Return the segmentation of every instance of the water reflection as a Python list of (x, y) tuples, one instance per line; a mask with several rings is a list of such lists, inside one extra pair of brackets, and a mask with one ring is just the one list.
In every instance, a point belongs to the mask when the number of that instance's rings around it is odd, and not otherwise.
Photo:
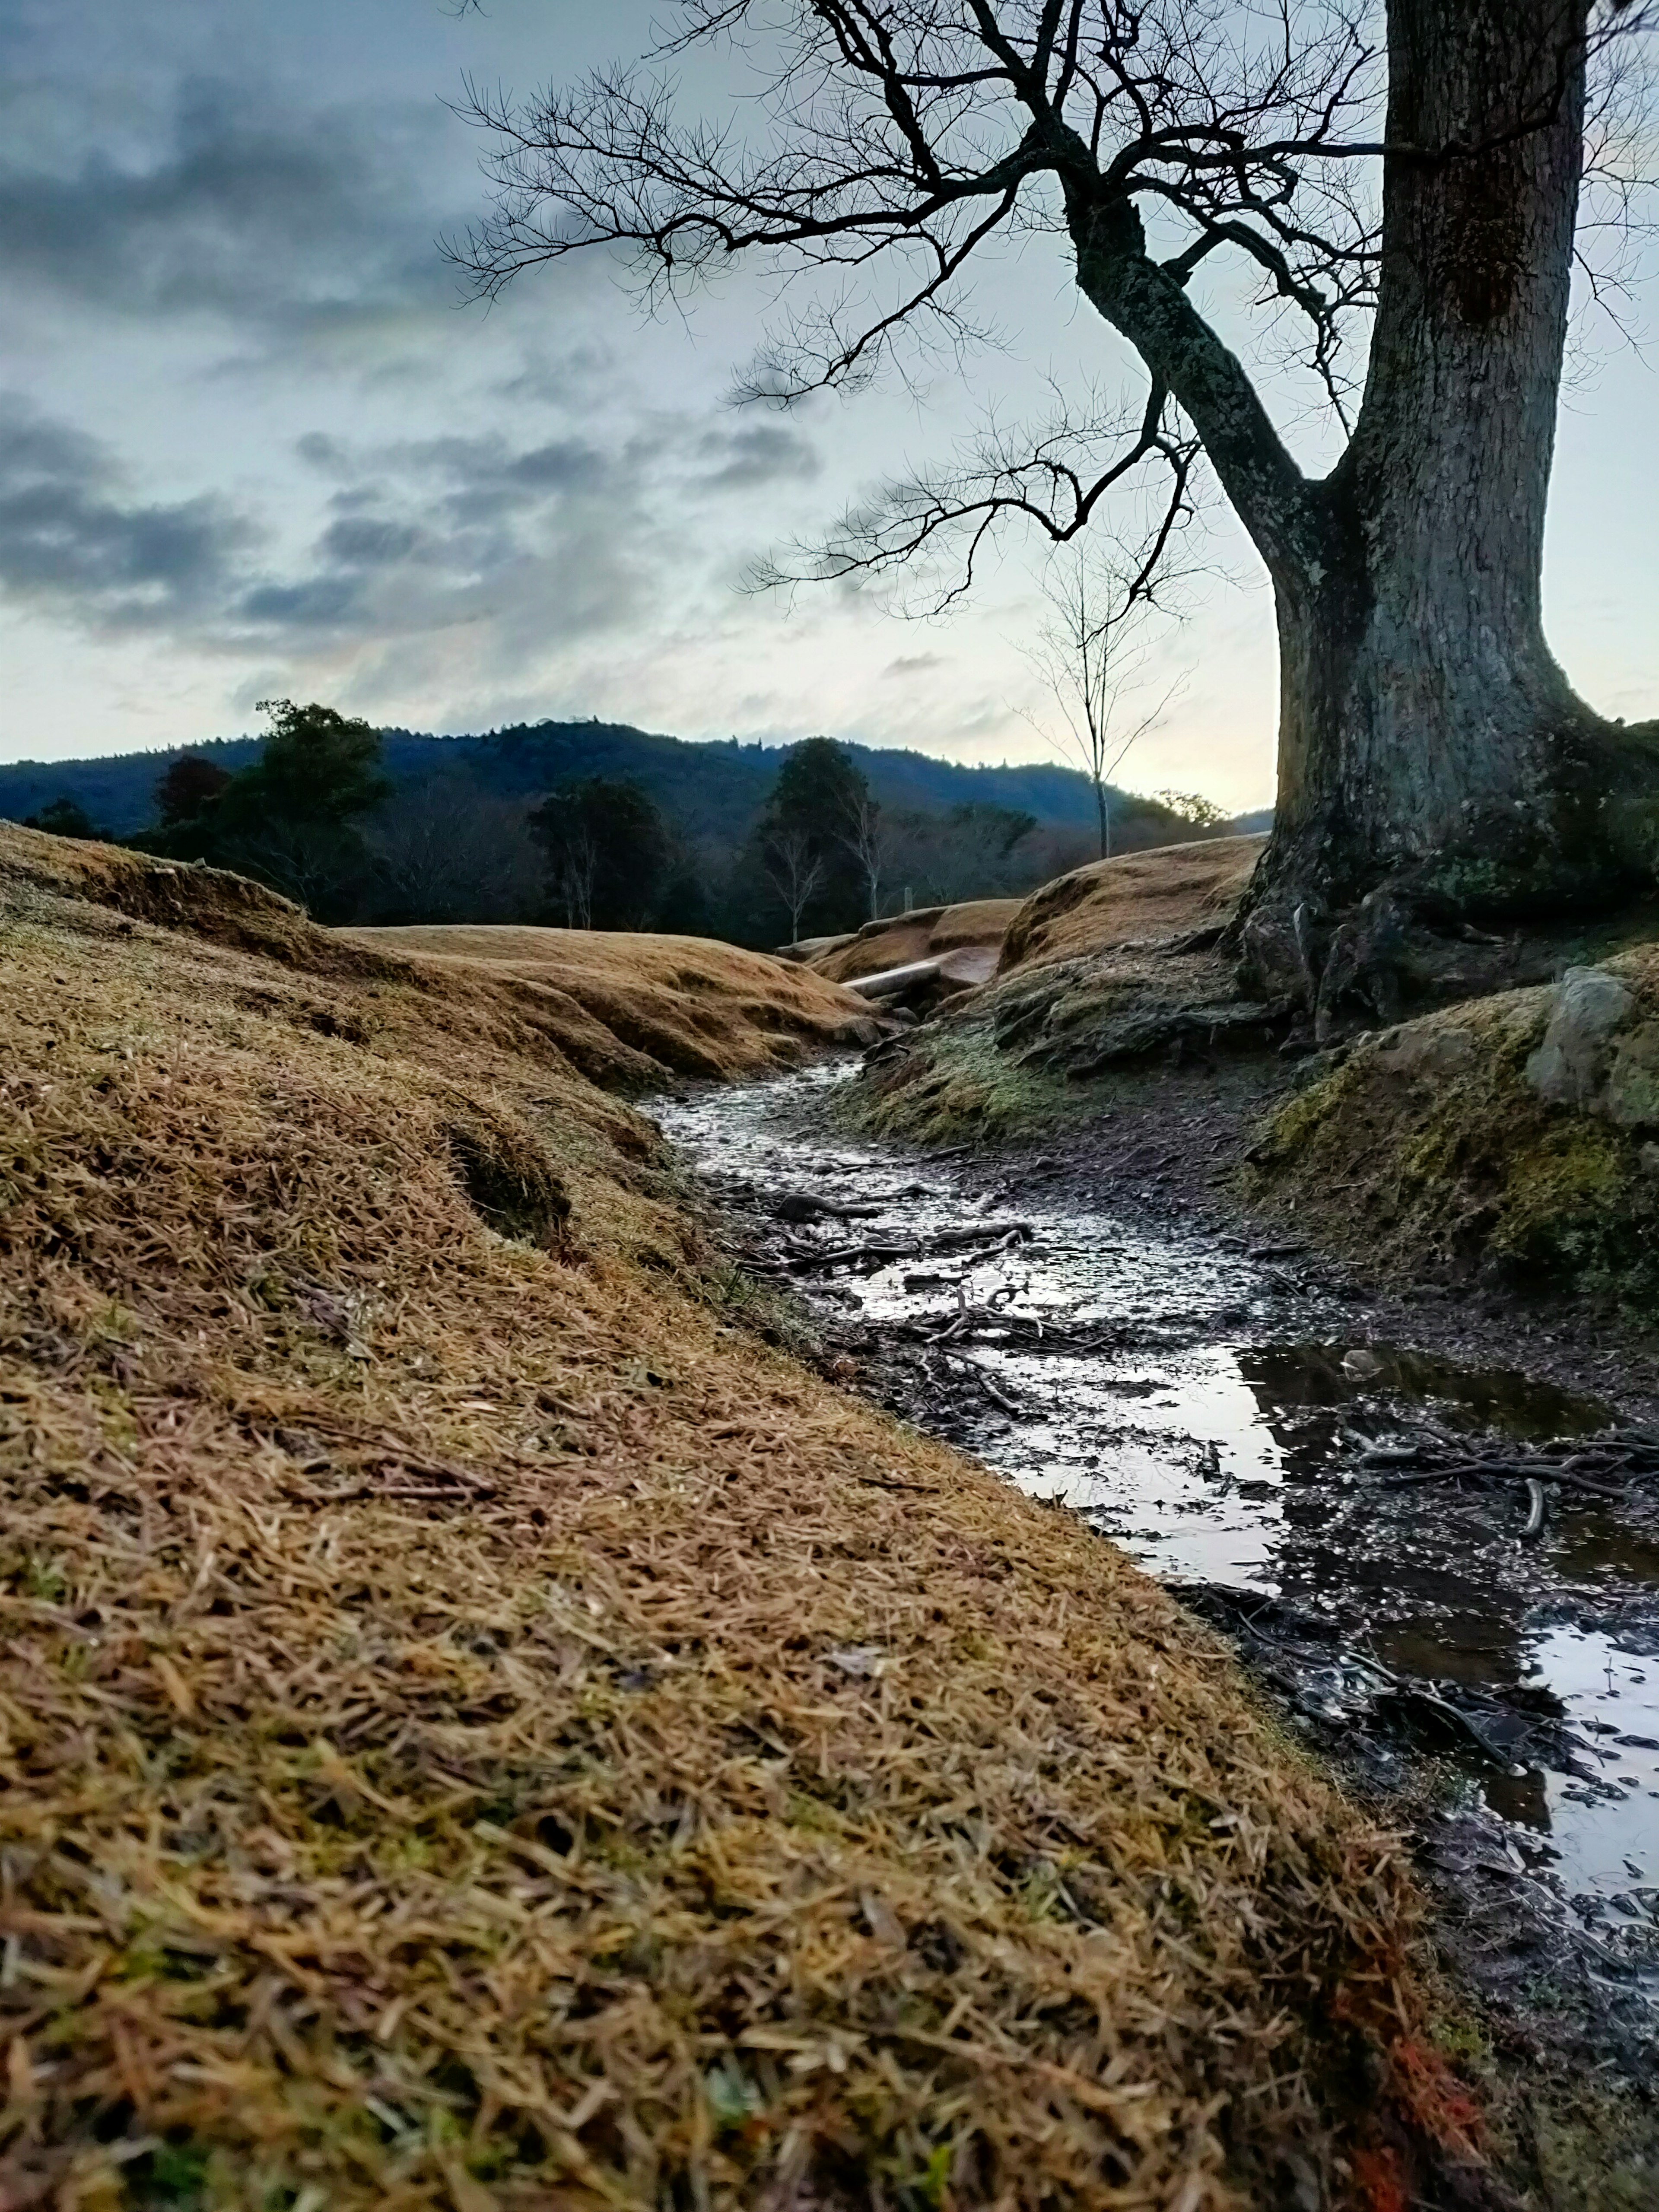
[(840, 1071), (821, 1070), (769, 1085), (709, 1092), (663, 1109), (665, 1129), (729, 1198), (764, 1215), (784, 1188), (882, 1206), (864, 1229), (895, 1242), (957, 1228), (977, 1210), (1030, 1223), (1030, 1241), (988, 1258), (908, 1259), (815, 1279), (806, 1291), (875, 1325), (920, 1322), (990, 1302), (1073, 1345), (1098, 1325), (1091, 1349), (1057, 1351), (1016, 1333), (926, 1356), (979, 1368), (1015, 1413), (965, 1390), (951, 1432), (1035, 1496), (1066, 1502), (1158, 1576), (1260, 1593), (1334, 1635), (1349, 1657), (1320, 1689), (1332, 1714), (1397, 1677), (1402, 1725), (1425, 1726), (1455, 1700), (1471, 1716), (1426, 1746), (1462, 1769), (1494, 1810), (1547, 1839), (1571, 1888), (1627, 1896), (1659, 1875), (1659, 1546), (1601, 1513), (1558, 1515), (1539, 1544), (1520, 1542), (1524, 1503), (1509, 1492), (1392, 1488), (1357, 1466), (1364, 1443), (1407, 1434), (1413, 1420), (1538, 1440), (1603, 1426), (1607, 1408), (1519, 1373), (1468, 1369), (1407, 1346), (1356, 1346), (1339, 1307), (1322, 1340), (1287, 1340), (1285, 1271), (1185, 1228), (1134, 1228), (1099, 1210), (1058, 1207), (1017, 1187), (985, 1200), (959, 1167), (849, 1140), (826, 1126)]

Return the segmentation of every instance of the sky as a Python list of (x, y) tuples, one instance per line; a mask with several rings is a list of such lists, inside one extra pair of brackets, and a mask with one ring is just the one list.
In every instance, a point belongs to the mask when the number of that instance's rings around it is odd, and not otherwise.
[[(470, 297), (438, 245), (484, 211), (478, 136), (453, 112), (465, 79), (522, 94), (645, 46), (654, 19), (647, 0), (488, 0), (483, 15), (410, 0), (0, 0), (0, 759), (72, 757), (187, 743), (255, 728), (265, 697), (318, 698), (383, 725), (451, 732), (589, 714), (685, 736), (783, 742), (817, 732), (974, 763), (1055, 757), (1061, 726), (1029, 656), (1042, 612), (1040, 548), (1013, 539), (972, 599), (937, 622), (904, 618), (877, 593), (831, 587), (755, 595), (742, 579), (769, 548), (822, 529), (877, 477), (940, 458), (990, 410), (1015, 421), (1060, 389), (1137, 383), (1121, 344), (1075, 298), (1057, 242), (1034, 237), (990, 264), (984, 283), (1000, 344), (885, 388), (781, 412), (733, 404), (731, 384), (775, 301), (757, 279), (733, 278), (686, 310), (646, 316), (603, 257), (579, 256), (527, 274), (490, 307)], [(1653, 280), (1637, 283), (1618, 329), (1581, 315), (1560, 428), (1545, 581), (1551, 641), (1577, 686), (1602, 712), (1637, 719), (1659, 712), (1659, 365)], [(1151, 640), (1142, 705), (1172, 698), (1119, 771), (1133, 788), (1200, 791), (1235, 811), (1272, 799), (1276, 672), (1270, 597), (1249, 546), (1218, 507), (1182, 618)], [(1302, 459), (1324, 451), (1295, 380), (1268, 372), (1269, 394)], [(727, 64), (701, 61), (684, 89), (692, 106), (742, 90)]]

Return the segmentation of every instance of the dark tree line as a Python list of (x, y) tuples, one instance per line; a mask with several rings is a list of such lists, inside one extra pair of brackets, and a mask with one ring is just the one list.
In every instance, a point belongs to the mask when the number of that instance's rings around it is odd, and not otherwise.
[[(1019, 872), (1009, 865), (1015, 850), (1037, 830), (1033, 817), (991, 805), (963, 806), (939, 815), (880, 807), (862, 771), (842, 746), (820, 736), (789, 750), (768, 802), (735, 855), (698, 854), (679, 845), (649, 795), (631, 778), (586, 777), (551, 793), (529, 812), (526, 824), (545, 861), (544, 917), (574, 928), (653, 929), (764, 945), (848, 930), (911, 896), (917, 904), (988, 895), (1009, 888)], [(1051, 854), (1041, 845), (1027, 864), (1041, 866)]]
[[(154, 787), (155, 823), (128, 841), (144, 850), (243, 872), (292, 898), (326, 923), (538, 922), (580, 929), (660, 931), (767, 946), (806, 935), (840, 933), (906, 904), (928, 905), (1024, 892), (1095, 855), (1085, 832), (1041, 827), (1029, 813), (981, 802), (939, 810), (882, 806), (849, 751), (822, 736), (786, 751), (769, 798), (737, 844), (681, 836), (643, 784), (629, 775), (578, 775), (531, 799), (506, 799), (450, 770), (395, 789), (383, 770), (381, 737), (366, 722), (320, 704), (267, 702), (268, 731), (258, 758), (236, 773), (194, 754), (175, 759)], [(1135, 803), (1142, 844), (1212, 834), (1224, 824), (1201, 800), (1167, 794)], [(106, 835), (67, 797), (38, 811), (27, 825), (82, 839)]]

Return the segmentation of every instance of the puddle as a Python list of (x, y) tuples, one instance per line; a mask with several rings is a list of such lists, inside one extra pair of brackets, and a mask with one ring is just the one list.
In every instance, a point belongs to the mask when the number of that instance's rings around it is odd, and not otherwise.
[[(1298, 1280), (1293, 1252), (1249, 1253), (1179, 1224), (1150, 1230), (1097, 1210), (1045, 1202), (1040, 1156), (987, 1192), (972, 1163), (904, 1157), (836, 1134), (833, 1090), (851, 1071), (836, 1067), (664, 1104), (661, 1125), (740, 1221), (765, 1227), (802, 1292), (870, 1355), (865, 1382), (908, 1416), (961, 1443), (1035, 1496), (1064, 1501), (1158, 1576), (1271, 1603), (1289, 1638), (1255, 1631), (1265, 1647), (1298, 1650), (1310, 1725), (1340, 1726), (1345, 1713), (1392, 1714), (1411, 1750), (1432, 1752), (1588, 1911), (1659, 1925), (1659, 1540), (1605, 1511), (1553, 1510), (1536, 1542), (1523, 1541), (1524, 1488), (1395, 1487), (1358, 1464), (1365, 1446), (1408, 1437), (1413, 1422), (1538, 1442), (1605, 1426), (1607, 1408), (1516, 1372), (1463, 1369), (1418, 1348), (1367, 1342), (1352, 1314)], [(867, 1218), (780, 1227), (775, 1202), (786, 1192), (878, 1209)], [(928, 1248), (977, 1221), (1021, 1231), (1006, 1249), (954, 1255)], [(939, 1340), (963, 1305), (981, 1312), (970, 1343)], [(813, 1254), (848, 1249), (854, 1257), (818, 1270)]]

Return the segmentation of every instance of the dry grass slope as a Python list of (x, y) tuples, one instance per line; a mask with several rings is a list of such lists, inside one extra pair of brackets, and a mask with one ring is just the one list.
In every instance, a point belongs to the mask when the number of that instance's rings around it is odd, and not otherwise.
[(1136, 940), (1164, 939), (1225, 920), (1243, 890), (1267, 841), (1261, 835), (1212, 839), (1122, 855), (1077, 870), (1033, 893), (1007, 927), (999, 974), (1107, 950)]
[(204, 2206), (258, 2212), (836, 2205), (1204, 2208), (1391, 2196), (1411, 2152), (1376, 2087), (1455, 2147), (1465, 2118), (1401, 2029), (1410, 1904), (1394, 1850), (1288, 1753), (1209, 1639), (1101, 1541), (759, 1346), (722, 1308), (722, 1278), (641, 1119), (586, 1081), (558, 1014), (519, 976), (410, 962), (328, 937), (247, 887), (0, 832), (0, 963), (8, 1050), (0, 1097), (1, 2021), (6, 2047), (0, 2197), (8, 2207)]
[(360, 930), (343, 935), (370, 951), (441, 961), (449, 969), (513, 981), (565, 1001), (665, 1070), (687, 1077), (726, 1078), (797, 1064), (803, 1048), (872, 1042), (877, 1033), (867, 1005), (806, 969), (710, 939), (527, 927), (439, 926)]

